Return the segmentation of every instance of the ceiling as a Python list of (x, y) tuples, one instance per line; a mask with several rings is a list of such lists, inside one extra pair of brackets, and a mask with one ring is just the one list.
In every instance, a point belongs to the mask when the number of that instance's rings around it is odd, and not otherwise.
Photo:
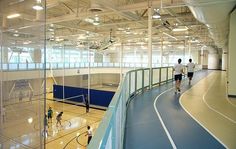
[[(191, 12), (182, 0), (155, 0), (151, 1), (143, 0), (63, 0), (53, 0), (41, 1), (42, 5), (47, 6), (42, 11), (37, 11), (31, 8), (36, 4), (36, 0), (0, 0), (0, 20), (3, 42), (2, 44), (7, 47), (22, 46), (36, 48), (42, 48), (44, 44), (45, 35), (47, 46), (60, 46), (65, 45), (69, 47), (77, 47), (82, 46), (88, 43), (90, 47), (99, 50), (107, 49), (108, 45), (120, 43), (134, 45), (145, 44), (148, 40), (148, 8), (151, 8), (153, 14), (155, 9), (159, 9), (161, 19), (152, 19), (152, 43), (157, 46), (161, 44), (175, 46), (191, 44), (194, 47), (199, 47), (205, 45), (214, 45), (213, 39), (209, 37), (208, 30), (206, 26), (195, 19)], [(19, 13), (20, 16), (12, 19), (8, 19), (7, 16), (14, 13)], [(187, 31), (173, 31), (174, 28), (187, 28)], [(100, 24), (98, 25), (94, 25), (95, 19)], [(46, 23), (44, 16), (46, 12)]]

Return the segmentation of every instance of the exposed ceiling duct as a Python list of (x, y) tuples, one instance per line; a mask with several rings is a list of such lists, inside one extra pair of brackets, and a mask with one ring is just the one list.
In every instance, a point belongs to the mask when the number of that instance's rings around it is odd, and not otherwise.
[(211, 38), (213, 39), (215, 43), (218, 48), (222, 48), (224, 51), (227, 50), (228, 37), (229, 29), (229, 15), (236, 3), (236, 0), (184, 0), (186, 4), (187, 4), (194, 16), (197, 20), (203, 23), (208, 27)]
[(97, 4), (96, 0), (90, 0), (90, 6), (89, 11), (93, 12), (97, 13), (95, 12), (100, 12), (104, 10), (104, 7), (98, 3)]

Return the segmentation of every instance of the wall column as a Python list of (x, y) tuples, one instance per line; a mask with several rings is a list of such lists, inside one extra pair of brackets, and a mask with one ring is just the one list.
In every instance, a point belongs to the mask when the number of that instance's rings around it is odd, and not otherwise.
[(151, 72), (152, 68), (152, 8), (153, 7), (149, 6), (148, 11), (148, 67), (150, 68), (149, 75), (149, 79), (150, 77), (149, 82), (149, 87), (151, 90), (152, 86), (152, 78), (151, 80), (152, 76)]
[(227, 59), (228, 55), (226, 51), (223, 51), (222, 56), (222, 70), (226, 70), (227, 68)]
[(2, 53), (3, 51), (2, 55), (3, 53), (2, 62), (3, 63), (8, 63), (8, 49), (5, 47), (3, 47)]
[(236, 97), (236, 68), (235, 70), (236, 60), (236, 44), (235, 39), (236, 41), (236, 10), (235, 10), (231, 13), (230, 17), (230, 21), (229, 38), (229, 42), (228, 63), (228, 95), (231, 96)]

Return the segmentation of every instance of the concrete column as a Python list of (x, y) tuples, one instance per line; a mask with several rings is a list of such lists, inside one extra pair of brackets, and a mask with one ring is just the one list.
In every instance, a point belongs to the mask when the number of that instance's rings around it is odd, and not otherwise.
[(208, 67), (208, 51), (204, 49), (206, 49), (207, 48), (203, 46), (202, 48), (201, 46), (200, 55), (200, 64), (201, 64), (203, 69), (207, 69)]
[(235, 70), (236, 60), (236, 44), (235, 40), (236, 41), (236, 10), (235, 10), (231, 13), (230, 17), (230, 21), (229, 38), (229, 42), (228, 61), (228, 95), (231, 96), (236, 97), (236, 68)]
[(7, 28), (8, 24), (7, 25), (7, 20), (6, 16), (3, 16), (2, 20), (3, 18), (2, 23), (2, 27), (3, 29)]
[(148, 61), (149, 59), (148, 63), (148, 67), (152, 68), (152, 7), (149, 7), (148, 10)]
[(202, 67), (203, 69), (207, 69), (208, 67), (208, 53), (205, 49), (204, 51), (201, 51), (201, 61)]
[(8, 52), (9, 52), (7, 48), (5, 47), (3, 47), (2, 54), (2, 63), (8, 63)]
[(223, 52), (222, 55), (222, 70), (226, 70), (227, 68), (227, 59), (228, 55), (227, 52)]
[(41, 63), (41, 58), (42, 56), (41, 49), (34, 49), (34, 50), (31, 56), (34, 63)]
[(198, 53), (198, 60), (197, 61), (199, 65), (202, 65), (202, 60), (201, 62), (202, 57), (201, 50), (199, 50)]
[(151, 80), (152, 76), (151, 72), (152, 66), (152, 7), (149, 6), (148, 11), (148, 67), (150, 68), (149, 79), (150, 77), (149, 82), (149, 87), (151, 90), (152, 86), (152, 78)]

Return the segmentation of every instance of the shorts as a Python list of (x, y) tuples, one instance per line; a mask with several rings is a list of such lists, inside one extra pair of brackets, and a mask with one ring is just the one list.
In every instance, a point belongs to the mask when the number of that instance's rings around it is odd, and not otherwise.
[(187, 76), (190, 78), (191, 77), (192, 79), (193, 75), (193, 72), (188, 72)]
[(52, 115), (48, 115), (48, 119), (50, 119), (51, 118), (52, 120)]
[(180, 80), (181, 82), (182, 78), (182, 74), (179, 74), (174, 76), (175, 81)]

